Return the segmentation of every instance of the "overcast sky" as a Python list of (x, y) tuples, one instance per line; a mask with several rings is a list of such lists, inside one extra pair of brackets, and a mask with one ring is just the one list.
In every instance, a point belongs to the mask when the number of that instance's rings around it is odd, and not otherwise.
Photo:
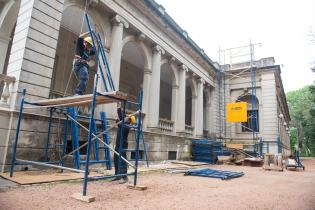
[(225, 49), (249, 44), (250, 40), (254, 43), (261, 43), (263, 46), (255, 48), (255, 55), (256, 59), (263, 57), (275, 57), (276, 64), (282, 64), (282, 76), (285, 92), (298, 89), (308, 84), (311, 84), (315, 79), (315, 73), (311, 72), (310, 67), (315, 66), (315, 40), (311, 43), (311, 30), (315, 35), (315, 0), (219, 0), (215, 1), (205, 0), (155, 0), (164, 7), (166, 11), (188, 34), (207, 54), (214, 62), (219, 60), (218, 48)]

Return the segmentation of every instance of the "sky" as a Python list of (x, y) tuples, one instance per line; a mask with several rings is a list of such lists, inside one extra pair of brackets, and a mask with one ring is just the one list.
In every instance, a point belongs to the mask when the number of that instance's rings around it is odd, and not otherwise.
[[(250, 41), (254, 44), (261, 43), (261, 46), (255, 46), (255, 59), (266, 57), (274, 57), (276, 64), (281, 65), (281, 75), (285, 92), (299, 89), (314, 82), (315, 80), (315, 74), (309, 69), (315, 66), (315, 0), (212, 0), (156, 0), (156, 2), (162, 5), (166, 11), (188, 34), (206, 53), (213, 61), (219, 61), (219, 49), (227, 49), (240, 46), (249, 45)], [(311, 34), (314, 34), (313, 41)]]

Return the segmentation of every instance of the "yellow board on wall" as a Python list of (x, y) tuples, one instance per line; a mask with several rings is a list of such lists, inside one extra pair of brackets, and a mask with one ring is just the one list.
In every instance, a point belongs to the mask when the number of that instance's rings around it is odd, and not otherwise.
[(234, 103), (227, 103), (227, 122), (247, 122), (247, 103), (245, 102), (238, 102)]

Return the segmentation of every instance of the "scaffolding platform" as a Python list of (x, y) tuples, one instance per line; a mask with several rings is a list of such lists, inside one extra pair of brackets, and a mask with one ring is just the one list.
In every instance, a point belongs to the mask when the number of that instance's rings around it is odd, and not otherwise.
[[(36, 101), (31, 101), (27, 103), (32, 104), (37, 106), (54, 107), (60, 107), (60, 106), (64, 107), (77, 106), (82, 105), (89, 104), (92, 102), (93, 98), (93, 94), (87, 94), (85, 95), (78, 95), (67, 97), (62, 98), (48, 99)], [(127, 99), (127, 94), (124, 93), (119, 91), (113, 91), (109, 92), (98, 92), (94, 102), (97, 104), (104, 104), (115, 103), (118, 101), (126, 101)]]

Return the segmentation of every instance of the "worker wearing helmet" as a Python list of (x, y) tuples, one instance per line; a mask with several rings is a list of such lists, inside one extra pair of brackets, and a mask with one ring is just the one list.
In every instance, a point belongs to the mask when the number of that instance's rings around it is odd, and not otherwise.
[(91, 59), (91, 56), (95, 55), (92, 38), (88, 36), (85, 36), (89, 33), (88, 32), (81, 35), (80, 36), (77, 41), (75, 58), (74, 69), (75, 74), (79, 77), (79, 82), (74, 91), (76, 95), (82, 95), (85, 93), (89, 76), (89, 66), (88, 64)]
[[(128, 137), (130, 129), (129, 124), (134, 124), (136, 120), (134, 116), (130, 115), (126, 118), (123, 115), (121, 108), (117, 108), (117, 113), (119, 118), (119, 122), (125, 119), (125, 125), (122, 133), (122, 128), (121, 124), (118, 125), (118, 129), (117, 132), (115, 150), (118, 152), (120, 152), (121, 156), (127, 159), (126, 150), (127, 148), (128, 150)], [(119, 160), (119, 156), (115, 154), (114, 157), (115, 175), (122, 174), (127, 174), (127, 164), (123, 159)], [(126, 183), (128, 181), (128, 177), (125, 175), (121, 177), (117, 177), (112, 180), (113, 181), (119, 180), (119, 183), (122, 184)], [(122, 135), (123, 133), (122, 138), (121, 137), (121, 133)]]

